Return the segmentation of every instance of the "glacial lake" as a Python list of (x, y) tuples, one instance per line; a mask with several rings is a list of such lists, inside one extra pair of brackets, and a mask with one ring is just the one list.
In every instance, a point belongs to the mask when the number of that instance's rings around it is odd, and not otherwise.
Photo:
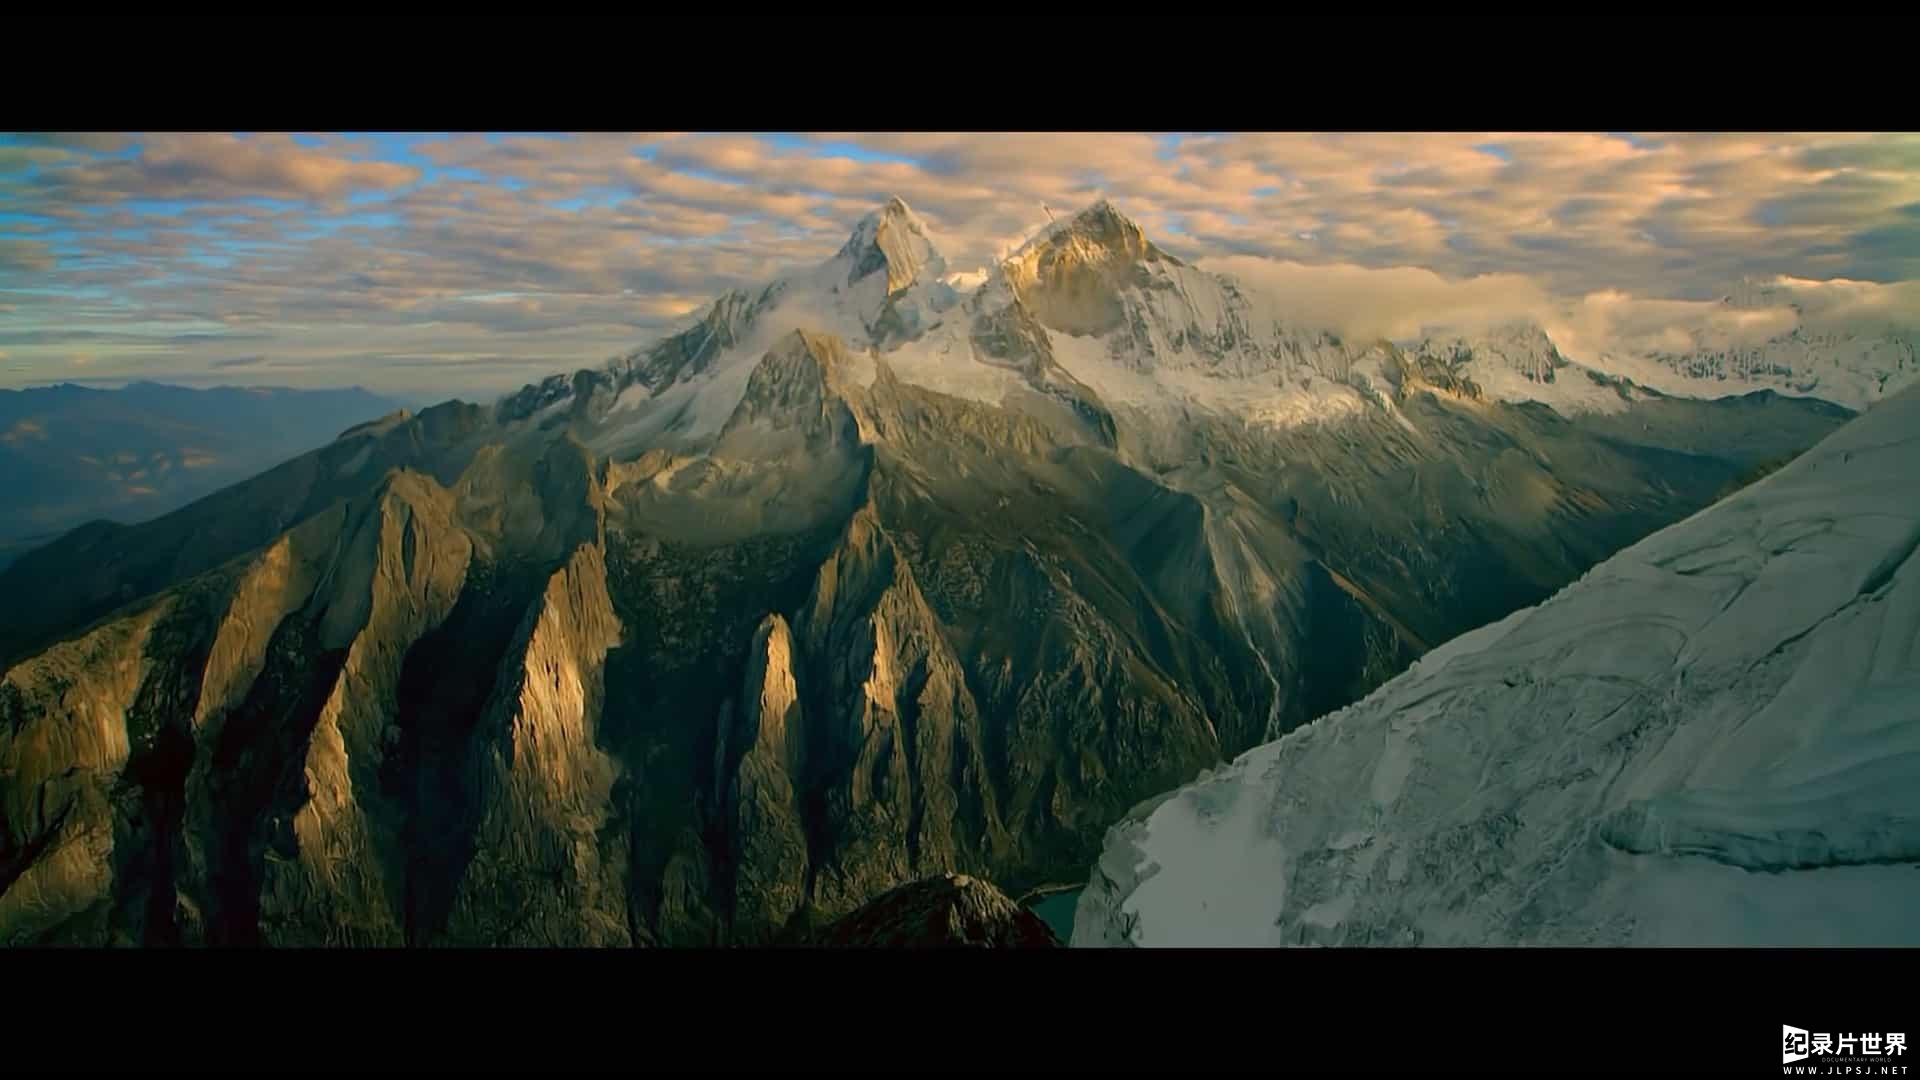
[(1073, 920), (1080, 889), (1049, 894), (1032, 903), (1030, 907), (1053, 931), (1063, 943), (1070, 942)]

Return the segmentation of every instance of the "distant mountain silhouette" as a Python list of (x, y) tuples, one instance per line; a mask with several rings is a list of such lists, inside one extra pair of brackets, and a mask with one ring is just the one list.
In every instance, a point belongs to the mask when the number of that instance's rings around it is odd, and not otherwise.
[(0, 521), (0, 565), (86, 521), (102, 517), (127, 524), (148, 519), (333, 440), (344, 428), (398, 409), (400, 402), (361, 389), (309, 390), (228, 387), (196, 389), (138, 381), (119, 389), (99, 389), (69, 384), (0, 393)]

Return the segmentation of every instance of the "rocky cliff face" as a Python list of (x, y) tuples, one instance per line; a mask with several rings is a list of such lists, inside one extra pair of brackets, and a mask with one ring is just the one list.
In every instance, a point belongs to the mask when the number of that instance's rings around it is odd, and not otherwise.
[(795, 643), (786, 620), (770, 613), (755, 632), (738, 709), (723, 709), (716, 745), (716, 776), (724, 786), (716, 792), (734, 871), (731, 902), (737, 922), (776, 927), (805, 906), (811, 865), (804, 794), (812, 733), (807, 726), (798, 688)]
[[(1845, 413), (1778, 397), (1715, 403), (1616, 394), (1617, 411), (1576, 412), (1477, 393), (1450, 362), (1260, 326), (1257, 307), (1230, 286), (1161, 254), (1110, 206), (1042, 238), (1031, 274), (1015, 260), (956, 306), (926, 276), (939, 267), (923, 224), (889, 207), (821, 269), (721, 301), (695, 326), (605, 368), (529, 388), (491, 410), (453, 404), (370, 427), (155, 523), (83, 533), (0, 574), (11, 615), (0, 641), (0, 939), (15, 943), (670, 945), (794, 940), (906, 882), (960, 873), (1023, 890), (1080, 879), (1105, 829), (1140, 799), (1368, 692), (1432, 645), (1550, 594), (1620, 547), (1699, 508), (1757, 462), (1791, 455)], [(780, 329), (801, 298), (836, 329)], [(1303, 421), (1272, 403), (1316, 402)], [(1253, 386), (1260, 408), (1228, 407)]]

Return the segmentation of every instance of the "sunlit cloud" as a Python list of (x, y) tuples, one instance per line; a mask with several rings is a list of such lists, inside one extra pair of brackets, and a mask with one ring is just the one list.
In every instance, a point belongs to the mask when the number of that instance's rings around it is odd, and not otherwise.
[(53, 255), (45, 242), (22, 238), (0, 238), (0, 273), (10, 270), (31, 271), (43, 271), (51, 269), (54, 265)]
[(1389, 339), (1402, 340), (1439, 330), (1469, 334), (1516, 321), (1539, 321), (1555, 312), (1557, 302), (1539, 283), (1520, 274), (1492, 274), (1453, 280), (1430, 270), (1412, 267), (1370, 268), (1349, 264), (1318, 265), (1248, 256), (1230, 256), (1201, 261), (1202, 268), (1232, 275), (1271, 296), (1281, 318), (1304, 325), (1322, 326), (1353, 340)]
[[(932, 225), (954, 271), (985, 267), (1058, 214), (1109, 196), (1169, 252), (1262, 285), (1287, 317), (1361, 336), (1401, 336), (1440, 324), (1470, 328), (1522, 318), (1549, 326), (1568, 350), (1743, 339), (1794, 319), (1848, 327), (1912, 323), (1920, 268), (1920, 137), (1896, 134), (1482, 133), (828, 133), (707, 135), (669, 132), (510, 136), (315, 134), (0, 135), (0, 338), (10, 354), (0, 379), (14, 385), (69, 376), (267, 381), (476, 396), (624, 351), (732, 289), (829, 256), (857, 220), (891, 194), (905, 198)], [(1717, 301), (1743, 279), (1788, 280), (1792, 306), (1734, 313)]]

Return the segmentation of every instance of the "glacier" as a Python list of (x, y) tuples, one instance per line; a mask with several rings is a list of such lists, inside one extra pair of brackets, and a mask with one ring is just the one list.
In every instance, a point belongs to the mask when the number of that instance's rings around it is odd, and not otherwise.
[(1783, 469), (1608, 559), (1547, 601), (1449, 641), (1361, 701), (1251, 751), (1194, 783), (1142, 805), (1112, 829), (1076, 912), (1073, 946), (1789, 946), (1920, 945), (1920, 536), (1920, 387), (1883, 399)]

